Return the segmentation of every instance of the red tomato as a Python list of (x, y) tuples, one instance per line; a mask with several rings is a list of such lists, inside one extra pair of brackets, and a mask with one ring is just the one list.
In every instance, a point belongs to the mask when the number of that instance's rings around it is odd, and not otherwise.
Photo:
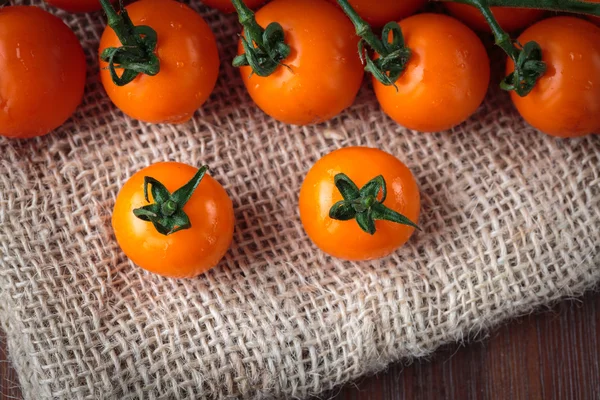
[[(375, 1), (371, 0), (349, 0), (348, 2), (359, 15), (374, 28), (378, 28), (382, 27), (387, 23), (391, 21), (397, 21), (413, 14), (419, 9), (424, 6), (427, 0), (379, 0)], [(337, 0), (328, 0), (330, 1), (337, 4)]]
[(373, 77), (373, 85), (380, 104), (385, 113), (398, 123), (408, 128), (424, 132), (434, 132), (449, 129), (465, 120), (475, 112), (485, 97), (490, 77), (489, 60), (485, 48), (476, 34), (463, 24), (451, 17), (437, 14), (419, 14), (400, 21), (400, 26), (404, 34), (406, 45), (413, 53), (405, 70), (396, 83), (397, 89), (392, 86), (385, 86)]
[[(302, 125), (322, 122), (331, 119), (353, 103), (362, 83), (364, 71), (357, 52), (358, 38), (355, 34), (354, 27), (342, 11), (324, 0), (274, 0), (256, 12), (256, 20), (263, 27), (275, 21), (281, 24), (285, 32), (285, 40), (292, 50), (290, 55), (281, 62), (287, 66), (280, 66), (274, 73), (265, 78), (254, 74), (249, 66), (240, 68), (242, 78), (249, 93), (256, 104), (267, 114), (278, 120), (289, 124)], [(240, 42), (239, 53), (244, 51)]]
[[(102, 9), (100, 2), (100, 0), (44, 0), (49, 4), (55, 7), (60, 8), (69, 12), (74, 13), (85, 13), (90, 12), (97, 11)], [(111, 0), (114, 5), (118, 0)]]
[[(521, 8), (497, 7), (491, 7), (492, 12), (500, 26), (506, 31), (511, 32), (523, 29), (542, 18), (545, 13), (544, 10)], [(484, 17), (478, 9), (470, 5), (451, 2), (446, 2), (445, 6), (451, 14), (462, 21), (473, 29), (484, 32), (492, 32)]]
[(86, 77), (86, 63), (84, 53), (77, 37), (60, 19), (37, 7), (29, 6), (9, 6), (0, 9), (0, 135), (17, 138), (27, 138), (46, 134), (63, 124), (74, 112), (82, 100)]
[[(154, 76), (141, 74), (133, 81), (123, 86), (117, 86), (113, 82), (106, 62), (100, 62), (100, 76), (105, 89), (114, 104), (130, 117), (152, 123), (180, 123), (187, 122), (209, 97), (217, 81), (220, 61), (214, 35), (202, 17), (185, 4), (171, 0), (140, 0), (125, 7), (134, 25), (146, 25), (151, 27), (157, 32), (158, 42), (156, 52), (160, 62), (160, 72)], [(107, 26), (100, 41), (100, 54), (106, 48), (122, 46), (112, 28)]]
[(167, 235), (160, 233), (151, 222), (143, 220), (133, 214), (135, 210), (155, 202), (152, 190), (148, 190), (149, 202), (144, 197), (144, 183), (145, 177), (155, 178), (172, 194), (189, 182), (199, 169), (184, 164), (173, 162), (163, 162), (152, 165), (137, 172), (127, 181), (118, 194), (112, 218), (112, 223), (117, 241), (124, 252), (135, 264), (151, 272), (174, 278), (194, 277), (217, 265), (228, 249), (232, 240), (234, 228), (234, 216), (232, 203), (223, 187), (206, 173), (182, 209), (191, 223), (190, 227)]
[[(523, 32), (518, 41), (523, 44), (530, 41), (535, 41), (542, 47), (542, 59), (547, 65), (547, 71), (538, 81), (535, 87), (527, 96), (521, 97), (511, 91), (511, 97), (516, 107), (525, 120), (533, 126), (549, 135), (561, 137), (574, 137), (600, 131), (600, 28), (585, 20), (573, 17), (555, 17), (538, 22)], [(507, 73), (512, 72), (514, 67), (510, 59), (507, 64)]]
[[(225, 13), (231, 13), (235, 11), (235, 9), (232, 4), (231, 0), (203, 0), (202, 2), (206, 5), (213, 8), (217, 9)], [(258, 7), (267, 0), (244, 0), (244, 4), (250, 8), (254, 9)]]
[(418, 187), (410, 170), (399, 160), (393, 156), (378, 149), (362, 147), (350, 147), (336, 150), (323, 157), (310, 169), (301, 187), (299, 199), (300, 216), (304, 229), (312, 241), (323, 251), (335, 257), (348, 260), (369, 260), (384, 257), (392, 253), (408, 241), (414, 231), (414, 227), (385, 220), (376, 219), (374, 223), (374, 232), (371, 234), (362, 230), (355, 218), (343, 220), (333, 219), (330, 215), (331, 208), (344, 198), (334, 183), (337, 175), (343, 172), (359, 189), (381, 174), (387, 186), (387, 197), (382, 201), (382, 192), (378, 190), (375, 195), (378, 201), (386, 207), (405, 216), (416, 224), (420, 211), (420, 196)]

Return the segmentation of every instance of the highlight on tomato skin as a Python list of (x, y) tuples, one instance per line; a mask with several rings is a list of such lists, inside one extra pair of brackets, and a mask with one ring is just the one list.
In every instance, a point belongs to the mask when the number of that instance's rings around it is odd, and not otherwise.
[[(232, 4), (231, 0), (202, 0), (202, 3), (212, 8), (218, 9), (220, 11), (224, 13), (234, 13), (235, 9)], [(252, 9), (256, 9), (264, 3), (269, 0), (244, 0), (244, 2), (248, 7)]]
[[(209, 26), (201, 16), (187, 5), (173, 0), (140, 0), (127, 5), (126, 10), (135, 26), (146, 25), (155, 30), (158, 38), (155, 52), (160, 66), (158, 74), (152, 76), (141, 73), (132, 81), (123, 86), (115, 85), (106, 61), (100, 60), (100, 77), (107, 94), (115, 105), (131, 118), (151, 123), (184, 123), (190, 120), (194, 113), (207, 101), (215, 86), (218, 78), (220, 62), (216, 40)], [(99, 55), (106, 49), (122, 47), (121, 42), (111, 27), (107, 27), (100, 40)], [(117, 69), (117, 73), (122, 73), (122, 69)]]
[[(331, 119), (353, 104), (363, 80), (364, 69), (357, 52), (358, 38), (351, 23), (340, 9), (325, 0), (272, 0), (254, 14), (258, 23), (263, 29), (275, 21), (283, 27), (286, 43), (292, 50), (271, 75), (263, 77), (256, 74), (250, 66), (242, 66), (239, 72), (251, 98), (260, 109), (273, 118), (286, 124), (299, 125), (317, 124)], [(244, 54), (242, 39), (238, 46), (238, 54)]]
[(476, 111), (483, 101), (488, 89), (490, 77), (490, 62), (485, 48), (478, 36), (464, 24), (453, 18), (445, 15), (424, 13), (401, 20), (399, 24), (404, 34), (406, 46), (411, 50), (411, 56), (405, 69), (393, 86), (386, 86), (373, 77), (372, 81), (376, 96), (384, 112), (400, 125), (413, 130), (424, 132), (437, 132), (447, 130), (465, 121)]
[(82, 101), (86, 79), (86, 61), (82, 47), (77, 37), (62, 20), (38, 7), (32, 6), (0, 6), (0, 135), (12, 138), (29, 138), (47, 134), (57, 128), (69, 119)]
[[(350, 4), (362, 18), (374, 28), (380, 28), (391, 21), (397, 21), (412, 15), (426, 4), (428, 0), (379, 0), (375, 1), (371, 0), (349, 0)], [(328, 0), (331, 2), (337, 4), (337, 0)]]
[[(299, 197), (299, 209), (301, 221), (307, 234), (316, 246), (329, 255), (346, 260), (357, 261), (377, 259), (390, 255), (407, 242), (413, 233), (420, 214), (420, 196), (418, 186), (412, 173), (397, 157), (378, 149), (363, 147), (346, 147), (334, 151), (324, 156), (314, 164), (307, 174), (301, 187)], [(353, 198), (360, 204), (355, 204), (360, 210), (370, 208), (372, 215), (383, 207), (406, 218), (413, 226), (388, 220), (375, 220), (371, 227), (372, 233), (367, 232), (369, 225), (369, 218), (363, 219), (350, 209), (351, 214), (337, 216), (343, 220), (334, 219), (331, 215), (342, 208), (354, 205)], [(350, 180), (361, 193), (352, 198), (352, 190), (348, 191), (349, 196), (344, 197), (337, 185), (341, 183), (347, 185)], [(365, 186), (370, 186), (376, 189), (370, 193), (376, 197), (371, 199), (364, 195)], [(387, 196), (383, 199), (382, 182), (385, 182)], [(346, 200), (350, 200), (345, 204), (340, 204)]]
[[(542, 59), (546, 64), (547, 70), (530, 93), (523, 98), (511, 91), (511, 99), (522, 117), (532, 126), (549, 135), (564, 138), (583, 136), (600, 131), (600, 28), (585, 19), (567, 16), (562, 16), (543, 20), (533, 25), (523, 32), (517, 39), (521, 43), (536, 41), (542, 48)], [(508, 59), (506, 69), (507, 73), (513, 72), (514, 67), (512, 61)]]
[[(491, 10), (502, 29), (508, 32), (512, 32), (521, 30), (529, 26), (543, 17), (545, 13), (544, 10), (521, 8), (501, 7), (490, 7)], [(446, 9), (455, 17), (460, 20), (471, 28), (478, 31), (491, 33), (491, 30), (485, 19), (479, 10), (473, 6), (466, 4), (451, 2), (443, 2)]]
[[(123, 186), (117, 196), (112, 217), (112, 224), (117, 241), (124, 253), (139, 267), (162, 276), (174, 278), (190, 278), (205, 272), (218, 264), (228, 250), (232, 241), (234, 229), (234, 214), (232, 202), (224, 188), (213, 178), (205, 172), (203, 176), (198, 176), (200, 169), (177, 162), (160, 162), (149, 166), (135, 173)], [(195, 179), (201, 179), (182, 208), (177, 202), (171, 214), (158, 217), (180, 218), (174, 220), (172, 225), (163, 227), (152, 222), (151, 218), (146, 217), (139, 210), (148, 210), (160, 213), (169, 208), (163, 205), (169, 201), (168, 192), (174, 197), (176, 192)], [(148, 178), (152, 178), (164, 186), (168, 193), (157, 199), (159, 183), (147, 186), (148, 199), (145, 198), (144, 188)], [(188, 217), (190, 226), (182, 229), (182, 222)], [(171, 229), (175, 233), (161, 232), (159, 228)], [(153, 204), (159, 204), (156, 209), (152, 210)]]

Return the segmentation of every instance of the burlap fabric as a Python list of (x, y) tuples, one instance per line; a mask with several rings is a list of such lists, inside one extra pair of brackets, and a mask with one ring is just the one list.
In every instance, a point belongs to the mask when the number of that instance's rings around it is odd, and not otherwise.
[[(426, 355), (445, 342), (459, 340), (510, 317), (564, 296), (574, 296), (593, 286), (600, 278), (600, 136), (560, 142), (526, 126), (513, 110), (506, 95), (493, 88), (484, 105), (471, 120), (450, 132), (432, 135), (408, 132), (381, 114), (370, 88), (365, 87), (352, 108), (326, 125), (300, 128), (273, 122), (251, 103), (237, 72), (230, 65), (239, 31), (234, 18), (206, 10), (195, 1), (193, 6), (207, 17), (219, 41), (223, 63), (219, 83), (212, 97), (191, 122), (183, 126), (149, 125), (127, 119), (111, 105), (96, 77), (95, 51), (103, 28), (103, 15), (62, 16), (83, 41), (90, 65), (86, 98), (73, 119), (52, 135), (28, 141), (0, 140), (0, 319), (26, 399), (159, 399), (303, 397), (321, 392), (402, 359)], [(194, 165), (209, 164), (234, 201), (237, 222), (233, 246), (219, 267), (195, 279), (174, 281), (146, 273), (128, 261), (115, 242), (109, 220), (116, 195), (127, 178), (142, 167), (161, 160), (176, 160)], [(322, 154), (349, 145), (375, 146), (396, 155), (413, 170), (422, 190), (422, 229), (404, 248), (385, 260), (367, 263), (348, 263), (333, 259), (316, 250), (302, 230), (297, 211), (297, 193), (306, 171)]]

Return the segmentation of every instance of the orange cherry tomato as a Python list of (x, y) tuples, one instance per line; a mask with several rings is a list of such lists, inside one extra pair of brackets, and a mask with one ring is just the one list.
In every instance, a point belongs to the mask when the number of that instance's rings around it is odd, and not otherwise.
[[(547, 65), (547, 71), (538, 81), (535, 87), (527, 96), (521, 97), (511, 91), (511, 97), (518, 111), (529, 124), (550, 135), (560, 137), (576, 137), (600, 131), (600, 28), (585, 20), (573, 17), (555, 17), (538, 22), (523, 32), (518, 41), (523, 44), (534, 40), (542, 47), (542, 59)], [(514, 66), (510, 59), (507, 64), (507, 73), (513, 72)]]
[[(217, 46), (214, 36), (207, 24), (200, 15), (184, 4), (173, 0), (140, 0), (125, 7), (134, 25), (148, 25), (156, 31), (158, 39), (156, 52), (160, 63), (160, 72), (154, 76), (140, 74), (131, 82), (123, 86), (117, 86), (113, 82), (105, 61), (100, 62), (100, 76), (105, 89), (114, 104), (130, 117), (152, 123), (182, 123), (188, 121), (194, 113), (209, 97), (216, 83), (220, 64)], [(122, 46), (112, 28), (106, 27), (100, 42), (100, 54), (106, 48)]]
[[(397, 21), (411, 15), (424, 6), (427, 0), (379, 0), (375, 2), (372, 0), (349, 0), (348, 2), (359, 15), (374, 28), (378, 28), (382, 27), (387, 23), (391, 21)], [(330, 1), (337, 4), (337, 0), (328, 0)]]
[(124, 253), (137, 265), (151, 272), (174, 278), (194, 277), (217, 265), (228, 249), (232, 240), (234, 228), (234, 216), (232, 203), (223, 187), (214, 179), (206, 174), (182, 209), (189, 219), (191, 227), (166, 235), (160, 233), (152, 222), (140, 219), (133, 211), (157, 202), (154, 196), (156, 189), (154, 185), (148, 188), (149, 201), (145, 200), (144, 191), (145, 177), (153, 178), (162, 184), (172, 195), (193, 179), (199, 169), (176, 162), (163, 162), (154, 164), (137, 172), (127, 181), (118, 194), (112, 218), (112, 223), (116, 238)]
[(463, 24), (448, 16), (436, 14), (419, 14), (403, 20), (399, 23), (404, 35), (407, 47), (413, 52), (405, 70), (396, 83), (397, 89), (393, 86), (385, 86), (373, 77), (373, 84), (376, 95), (384, 112), (401, 125), (411, 129), (426, 132), (433, 132), (445, 130), (461, 123), (474, 113), (484, 99), (488, 87), (490, 75), (489, 61), (485, 48), (476, 34)]
[[(55, 7), (62, 9), (71, 13), (84, 13), (96, 11), (101, 10), (100, 0), (44, 0), (49, 4)], [(111, 0), (112, 3), (116, 3), (116, 0)]]
[(16, 138), (27, 138), (46, 134), (63, 124), (74, 112), (82, 100), (86, 77), (86, 65), (85, 56), (79, 41), (73, 32), (58, 18), (39, 8), (31, 6), (9, 6), (0, 9), (0, 135)]
[[(224, 13), (231, 13), (235, 11), (235, 9), (232, 4), (231, 0), (203, 0), (202, 2), (209, 7), (217, 9)], [(244, 4), (250, 8), (254, 9), (265, 3), (266, 0), (244, 0)]]
[[(503, 30), (510, 32), (518, 31), (527, 27), (538, 20), (542, 18), (545, 13), (544, 10), (521, 8), (499, 7), (491, 7), (491, 10)], [(473, 6), (466, 4), (448, 2), (444, 4), (450, 13), (473, 29), (482, 32), (492, 32), (485, 19), (479, 10)]]
[[(381, 205), (403, 215), (416, 224), (420, 211), (420, 196), (418, 187), (411, 172), (403, 163), (393, 156), (378, 149), (362, 147), (350, 147), (337, 150), (321, 158), (309, 171), (301, 187), (299, 201), (300, 217), (305, 230), (312, 241), (323, 251), (337, 258), (357, 261), (374, 259), (387, 256), (406, 243), (414, 231), (413, 227), (385, 220), (375, 220), (373, 235), (361, 229), (356, 219), (338, 220), (330, 217), (331, 208), (344, 199), (336, 184), (336, 175), (345, 174), (359, 188), (364, 188), (367, 183), (378, 176), (382, 175), (387, 187), (387, 195)], [(382, 191), (376, 188), (375, 194), (379, 203), (382, 199)]]
[[(331, 119), (353, 103), (362, 83), (364, 72), (357, 50), (358, 39), (352, 24), (341, 10), (324, 0), (276, 0), (267, 4), (256, 13), (256, 20), (263, 28), (272, 22), (279, 22), (285, 31), (285, 41), (291, 48), (291, 54), (282, 61), (283, 65), (267, 78), (253, 74), (249, 66), (240, 68), (242, 78), (247, 89), (254, 102), (267, 114), (278, 120), (289, 124), (302, 125), (322, 122)], [(240, 41), (239, 54), (244, 52)]]

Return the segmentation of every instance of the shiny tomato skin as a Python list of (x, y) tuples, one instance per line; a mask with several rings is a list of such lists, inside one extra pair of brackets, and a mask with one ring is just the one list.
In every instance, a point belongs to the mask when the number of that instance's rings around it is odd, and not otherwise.
[(360, 188), (369, 181), (382, 174), (387, 184), (388, 195), (384, 205), (406, 216), (413, 222), (417, 223), (420, 211), (420, 196), (417, 184), (410, 170), (399, 160), (393, 156), (378, 149), (362, 147), (348, 147), (331, 152), (315, 163), (308, 173), (301, 187), (299, 199), (299, 206), (301, 221), (306, 232), (315, 245), (325, 252), (340, 259), (356, 261), (377, 259), (391, 254), (408, 241), (414, 231), (412, 227), (382, 220), (375, 221), (376, 231), (374, 236), (362, 231), (355, 220), (343, 221), (334, 220), (329, 217), (329, 209), (343, 198), (334, 183), (334, 176), (339, 173), (344, 173)]
[[(348, 2), (357, 13), (368, 23), (374, 28), (380, 28), (391, 21), (397, 21), (413, 14), (426, 4), (427, 0), (378, 0), (375, 2), (372, 0), (349, 0)], [(337, 0), (328, 0), (331, 2), (337, 4)]]
[[(517, 40), (521, 43), (535, 41), (542, 47), (542, 59), (547, 63), (547, 71), (538, 81), (535, 87), (527, 96), (521, 97), (511, 91), (511, 98), (518, 111), (529, 124), (550, 135), (564, 138), (581, 136), (600, 131), (600, 28), (583, 19), (572, 17), (555, 17), (538, 22), (523, 32)], [(512, 61), (507, 61), (507, 73), (512, 72), (514, 67)]]
[[(274, 0), (263, 7), (256, 14), (256, 19), (261, 26), (265, 27), (270, 23), (276, 21), (281, 24), (285, 32), (285, 40), (292, 48), (291, 54), (282, 62), (287, 66), (281, 66), (267, 78), (253, 74), (249, 66), (240, 68), (241, 75), (249, 94), (259, 108), (272, 117), (287, 124), (304, 125), (323, 122), (331, 119), (353, 103), (363, 80), (364, 70), (358, 56), (357, 47), (358, 40), (352, 24), (338, 8), (324, 0)], [(243, 50), (240, 42), (238, 52), (242, 54)]]
[[(235, 11), (235, 9), (232, 4), (231, 0), (203, 0), (202, 3), (208, 6), (219, 10), (224, 13), (231, 13)], [(265, 0), (244, 0), (244, 4), (251, 9), (255, 9), (267, 1)]]
[[(49, 4), (53, 6), (64, 10), (71, 13), (85, 13), (97, 11), (102, 9), (102, 7), (99, 0), (44, 0)], [(118, 0), (111, 0), (112, 4), (116, 4)]]
[[(172, 193), (184, 185), (191, 179), (198, 169), (185, 164), (174, 162), (160, 162), (152, 165), (137, 172), (127, 181), (118, 194), (112, 217), (112, 224), (117, 241), (124, 252), (133, 262), (142, 268), (166, 277), (179, 278), (187, 278), (196, 276), (217, 265), (228, 249), (232, 240), (234, 228), (234, 216), (232, 203), (224, 188), (207, 173), (183, 209), (190, 219), (192, 227), (166, 236), (159, 233), (150, 222), (143, 221), (133, 214), (133, 210), (148, 204), (144, 197), (144, 176), (156, 178)], [(150, 202), (154, 201), (150, 192)]]
[(376, 95), (383, 111), (399, 124), (413, 130), (425, 132), (435, 132), (449, 129), (461, 123), (474, 113), (483, 101), (488, 87), (490, 75), (489, 60), (485, 48), (475, 33), (454, 18), (437, 14), (419, 14), (400, 21), (407, 47), (411, 49), (412, 55), (405, 70), (396, 83), (397, 88), (384, 85), (373, 78), (373, 84)]
[(75, 35), (60, 19), (37, 7), (31, 6), (8, 6), (0, 9), (0, 135), (15, 138), (26, 138), (44, 135), (62, 125), (74, 112), (82, 100), (86, 78), (86, 64), (84, 52), (79, 41)]
[[(186, 123), (209, 97), (217, 81), (220, 63), (217, 46), (213, 33), (200, 15), (184, 4), (173, 0), (141, 0), (130, 4), (126, 8), (134, 25), (148, 25), (157, 32), (158, 42), (156, 52), (160, 62), (160, 72), (154, 76), (140, 74), (135, 80), (124, 86), (120, 87), (113, 83), (106, 62), (100, 61), (100, 75), (104, 88), (115, 105), (132, 118), (151, 123)], [(99, 53), (110, 47), (120, 47), (120, 42), (112, 28), (107, 27), (101, 37)]]
[[(499, 7), (491, 7), (492, 12), (500, 25), (505, 31), (510, 32), (521, 30), (542, 18), (545, 13), (544, 10), (521, 8)], [(478, 31), (491, 33), (491, 30), (484, 17), (478, 9), (470, 5), (451, 2), (443, 3), (448, 11), (455, 17), (463, 22), (471, 28)]]

